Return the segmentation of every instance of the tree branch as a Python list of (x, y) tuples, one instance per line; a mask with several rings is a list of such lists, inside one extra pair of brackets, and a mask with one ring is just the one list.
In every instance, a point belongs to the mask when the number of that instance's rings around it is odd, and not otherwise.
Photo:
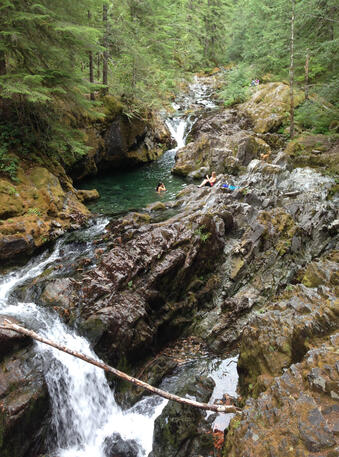
[(0, 324), (0, 328), (17, 332), (30, 337), (35, 340), (48, 345), (100, 368), (115, 375), (120, 378), (151, 392), (169, 400), (175, 401), (179, 403), (184, 404), (205, 410), (208, 410), (221, 413), (234, 413), (242, 411), (235, 406), (217, 405), (211, 405), (206, 403), (202, 403), (177, 396), (152, 386), (140, 380), (130, 376), (123, 372), (101, 362), (91, 358), (45, 338), (40, 336), (34, 332), (23, 327), (13, 323), (6, 319), (4, 321)]

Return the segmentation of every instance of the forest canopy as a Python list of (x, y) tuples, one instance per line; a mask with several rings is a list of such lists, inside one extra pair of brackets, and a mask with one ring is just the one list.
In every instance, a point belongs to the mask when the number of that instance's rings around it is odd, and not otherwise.
[(87, 152), (81, 137), (75, 127), (79, 117), (100, 117), (100, 102), (107, 92), (121, 101), (128, 117), (143, 117), (148, 110), (160, 108), (175, 92), (181, 80), (198, 71), (209, 71), (215, 67), (233, 69), (226, 75), (225, 84), (233, 84), (234, 103), (241, 98), (251, 76), (267, 80), (287, 80), (290, 62), (290, 28), (293, 2), (295, 6), (295, 56), (294, 65), (296, 84), (304, 89), (306, 61), (308, 66), (307, 84), (309, 92), (308, 100), (298, 111), (297, 118), (303, 127), (326, 132), (338, 116), (338, 26), (339, 22), (337, 0), (130, 0), (122, 1), (83, 0), (79, 3), (69, 0), (0, 0), (0, 135), (1, 139), (0, 159), (4, 159), (9, 149), (19, 144), (22, 150), (37, 149), (59, 154), (69, 153), (80, 154)]

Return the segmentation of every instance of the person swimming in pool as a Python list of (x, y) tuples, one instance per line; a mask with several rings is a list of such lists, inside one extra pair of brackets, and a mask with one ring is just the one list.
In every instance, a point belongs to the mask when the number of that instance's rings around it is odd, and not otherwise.
[(216, 174), (216, 172), (212, 172), (212, 174), (210, 178), (207, 174), (206, 177), (198, 187), (200, 188), (201, 187), (205, 186), (209, 187), (213, 187), (217, 179)]
[(159, 182), (156, 188), (156, 192), (160, 193), (167, 190), (164, 184), (165, 183)]

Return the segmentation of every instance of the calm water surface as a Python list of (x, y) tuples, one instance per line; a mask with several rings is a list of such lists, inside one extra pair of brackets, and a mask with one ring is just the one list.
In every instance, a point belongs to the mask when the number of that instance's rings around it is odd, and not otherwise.
[[(81, 182), (81, 189), (97, 189), (100, 195), (100, 199), (87, 205), (92, 212), (110, 215), (118, 214), (133, 210), (138, 210), (153, 202), (173, 200), (178, 192), (187, 185), (184, 179), (173, 175), (170, 172), (174, 165), (175, 150), (169, 150), (157, 161), (139, 168), (126, 171), (120, 171), (104, 176), (94, 177)], [(158, 194), (155, 189), (159, 181), (163, 181), (168, 191)]]

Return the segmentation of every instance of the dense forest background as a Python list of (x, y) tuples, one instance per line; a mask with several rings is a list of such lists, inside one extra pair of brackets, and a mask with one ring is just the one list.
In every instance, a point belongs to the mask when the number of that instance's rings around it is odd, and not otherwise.
[(337, 132), (339, 79), (338, 52), (338, 5), (336, 0), (134, 0), (119, 1), (85, 0), (78, 2), (67, 0), (0, 0), (0, 169), (15, 178), (16, 157), (10, 155), (12, 149), (24, 154), (41, 151), (49, 155), (71, 154), (80, 155), (86, 152), (86, 147), (77, 127), (82, 119), (93, 120), (103, 115), (102, 100), (109, 93), (129, 118), (146, 118), (150, 111), (166, 105), (180, 88), (180, 84), (195, 72), (210, 72), (216, 67), (225, 69), (219, 95), (227, 106), (245, 100), (251, 79), (258, 78), (262, 81), (289, 80), (291, 49), (291, 18), (294, 10), (293, 70), (296, 87), (307, 92), (306, 100), (297, 110), (296, 119), (301, 128), (320, 133), (333, 133)]

